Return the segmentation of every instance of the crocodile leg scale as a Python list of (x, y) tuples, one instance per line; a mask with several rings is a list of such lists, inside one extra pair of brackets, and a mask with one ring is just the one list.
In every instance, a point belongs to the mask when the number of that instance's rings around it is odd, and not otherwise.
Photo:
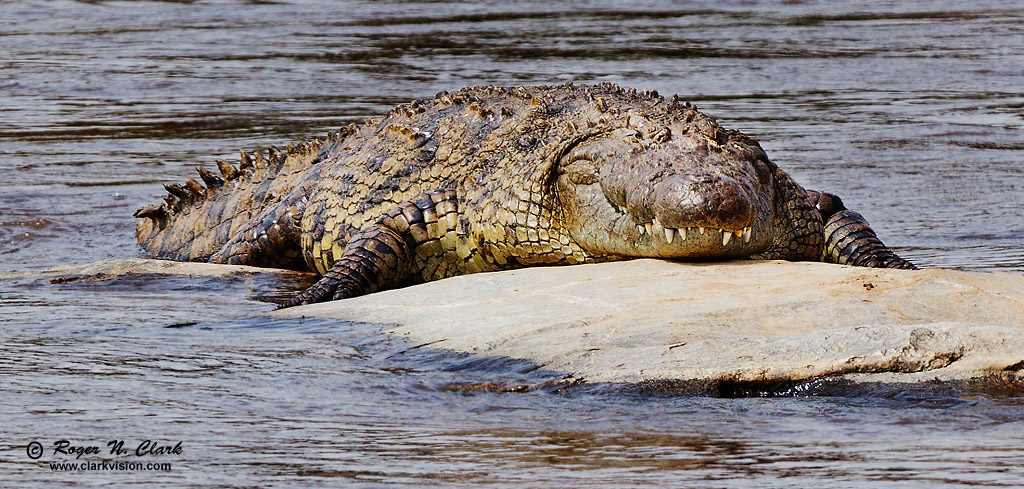
[(378, 224), (359, 233), (344, 249), (344, 256), (334, 264), (318, 282), (297, 296), (282, 304), (278, 308), (314, 303), (357, 296), (403, 285), (409, 278), (410, 259), (411, 251), (407, 241), (408, 236), (403, 236), (397, 231), (387, 226)]
[(820, 261), (859, 266), (885, 268), (918, 269), (914, 264), (900, 257), (881, 241), (865, 219), (857, 212), (847, 209), (840, 197), (829, 193), (807, 190), (808, 199), (818, 210), (824, 222), (823, 231), (825, 242)]
[(859, 213), (849, 210), (841, 210), (830, 217), (826, 223), (824, 229), (826, 244), (823, 252), (822, 261), (858, 266), (884, 268), (917, 269), (915, 265), (899, 256), (882, 242), (867, 222)]
[(343, 254), (314, 286), (280, 306), (286, 307), (352, 297), (419, 282), (438, 273), (437, 268), (462, 265), (479, 266), (471, 263), (481, 257), (468, 253), (468, 234), (466, 229), (460, 229), (458, 199), (455, 189), (440, 189), (419, 194), (391, 209), (374, 224), (355, 234), (344, 246)]

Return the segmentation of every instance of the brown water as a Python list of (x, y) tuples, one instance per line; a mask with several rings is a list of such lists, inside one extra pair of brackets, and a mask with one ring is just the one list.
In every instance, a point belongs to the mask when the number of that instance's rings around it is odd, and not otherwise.
[[(131, 211), (161, 196), (160, 182), (181, 181), (196, 165), (262, 146), (298, 140), (436, 92), (466, 86), (608, 81), (682, 95), (729, 126), (757, 137), (773, 159), (808, 187), (835, 192), (869, 219), (887, 242), (920, 265), (1024, 273), (1024, 6), (1016, 2), (575, 2), (571, 3), (339, 2), (24, 2), (0, 3), (0, 273), (137, 255)], [(979, 391), (938, 384), (911, 389), (819, 383), (787, 387), (770, 398), (695, 396), (599, 386), (579, 386), (511, 359), (475, 360), (386, 338), (376, 325), (253, 319), (296, 285), (251, 276), (222, 280), (145, 277), (63, 284), (28, 278), (0, 279), (0, 486), (121, 485), (143, 481), (183, 487), (319, 486), (666, 487), (1024, 487), (1024, 406), (1019, 387)], [(183, 453), (149, 457), (173, 464), (170, 471), (51, 472), (49, 462), (75, 460), (52, 452), (52, 443), (64, 437), (76, 445), (100, 445), (105, 455), (84, 455), (80, 460), (137, 461), (105, 454), (108, 440), (182, 442)], [(452, 388), (482, 382), (544, 385), (530, 392), (494, 393)], [(46, 447), (39, 461), (27, 457), (26, 446), (35, 439)]]

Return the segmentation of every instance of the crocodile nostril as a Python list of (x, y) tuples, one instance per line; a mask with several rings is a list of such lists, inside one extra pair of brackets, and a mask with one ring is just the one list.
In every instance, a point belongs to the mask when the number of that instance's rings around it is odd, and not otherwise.
[(742, 229), (753, 224), (756, 211), (752, 193), (736, 181), (726, 176), (701, 175), (677, 175), (664, 180), (654, 186), (652, 199), (653, 211), (663, 223), (672, 227), (703, 225), (714, 228)]

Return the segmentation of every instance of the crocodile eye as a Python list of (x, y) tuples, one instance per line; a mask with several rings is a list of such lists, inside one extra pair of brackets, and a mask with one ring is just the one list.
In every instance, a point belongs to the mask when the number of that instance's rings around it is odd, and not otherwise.
[(528, 134), (526, 134), (517, 139), (516, 145), (519, 149), (523, 151), (527, 151), (533, 149), (537, 144), (538, 140), (534, 137)]

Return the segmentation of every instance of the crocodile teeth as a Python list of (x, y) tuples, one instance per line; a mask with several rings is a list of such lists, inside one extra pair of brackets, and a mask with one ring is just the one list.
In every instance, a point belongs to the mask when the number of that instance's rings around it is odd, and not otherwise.
[(666, 228), (661, 225), (657, 218), (654, 218), (651, 229), (653, 235), (659, 235), (663, 234)]
[(687, 238), (687, 228), (683, 227), (685, 228), (679, 228), (678, 230), (681, 238), (684, 242)]
[(646, 229), (643, 225), (639, 225), (638, 223), (637, 227), (638, 231), (641, 235), (645, 234)]
[(665, 234), (666, 240), (668, 243), (672, 243), (675, 234), (675, 230), (671, 228), (664, 228), (664, 232)]
[(752, 232), (752, 227), (745, 227), (743, 231), (743, 236), (744, 242), (749, 242), (751, 238)]
[(733, 231), (733, 234), (738, 238), (742, 236), (744, 232), (745, 228), (743, 229), (741, 229)]
[(723, 235), (723, 246), (729, 245), (728, 244), (730, 240), (733, 235), (733, 233), (729, 232), (724, 232)]
[(652, 223), (647, 223), (645, 224), (644, 225), (645, 229), (648, 234), (652, 234), (653, 237), (653, 227)]
[(703, 235), (705, 232), (705, 228), (703, 227), (699, 227), (698, 229), (701, 235)]

